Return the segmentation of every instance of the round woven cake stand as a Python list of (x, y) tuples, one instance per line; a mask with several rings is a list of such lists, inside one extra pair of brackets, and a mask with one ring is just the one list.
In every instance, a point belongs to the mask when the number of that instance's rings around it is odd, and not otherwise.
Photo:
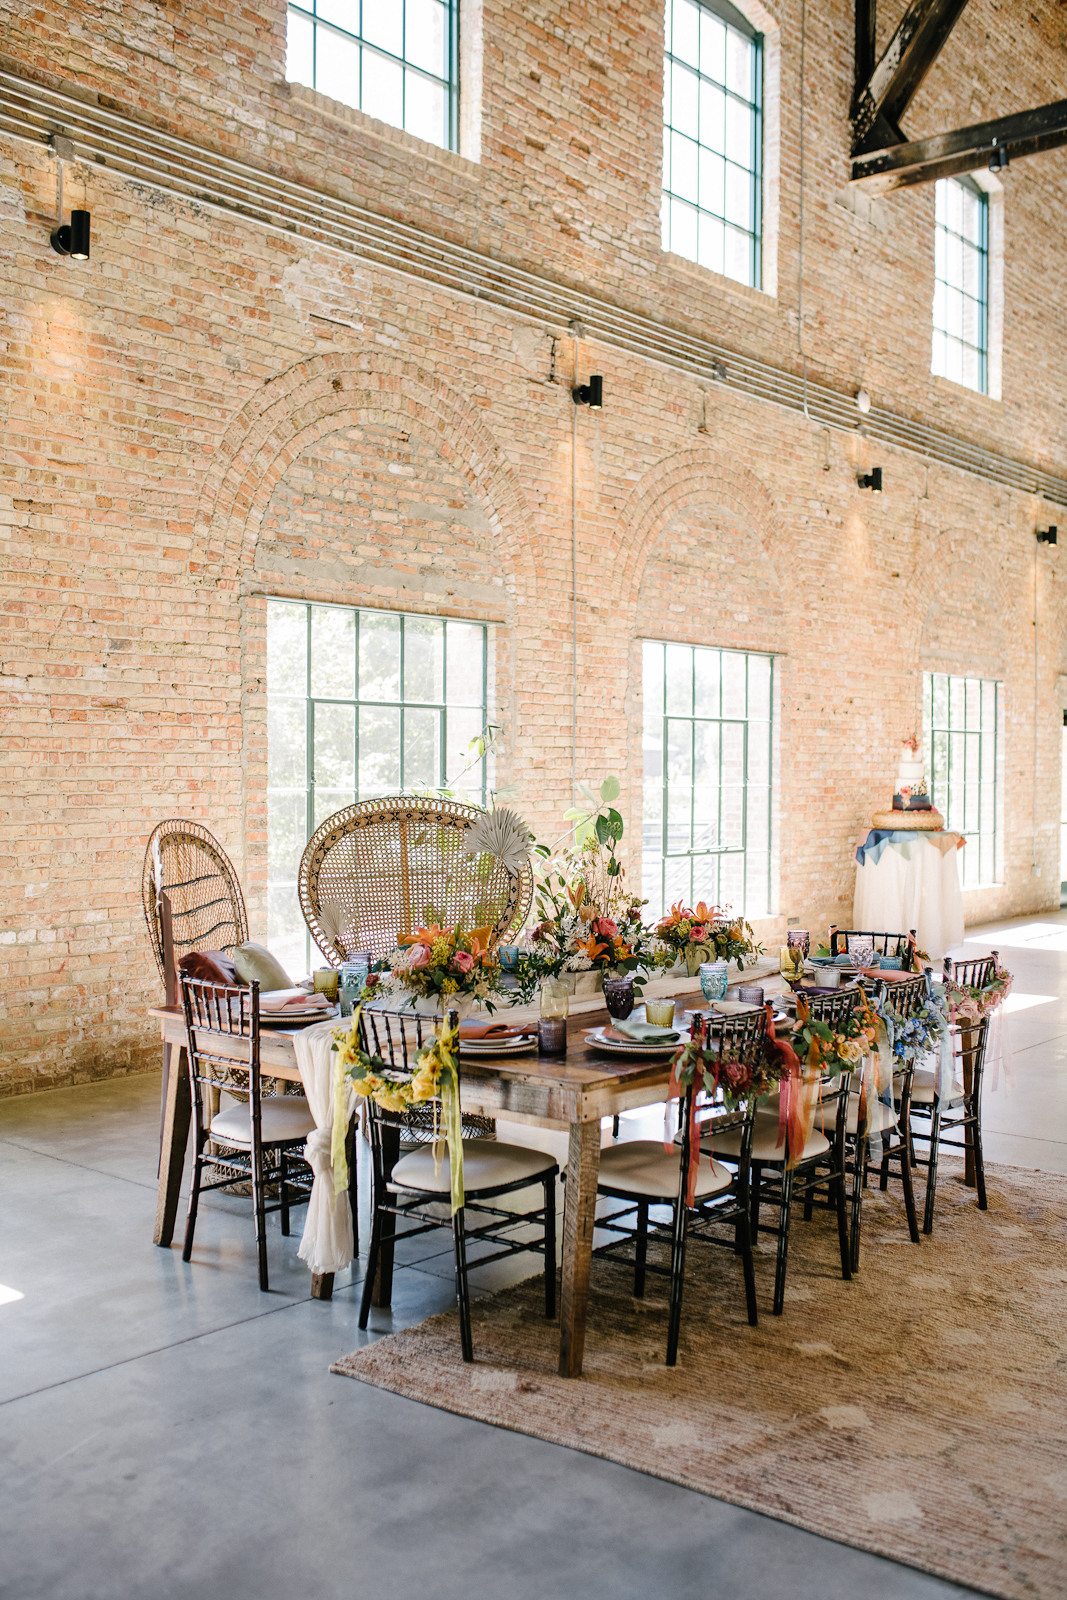
[(944, 830), (944, 819), (937, 811), (907, 811), (889, 810), (873, 814), (871, 821), (874, 828), (880, 830), (907, 831), (923, 831), (928, 832)]

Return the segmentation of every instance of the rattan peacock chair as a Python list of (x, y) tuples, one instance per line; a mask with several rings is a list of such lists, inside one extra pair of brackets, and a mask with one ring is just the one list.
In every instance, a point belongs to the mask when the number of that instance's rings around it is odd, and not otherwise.
[(337, 966), (355, 951), (382, 956), (396, 947), (398, 936), (425, 924), (490, 929), (489, 944), (494, 948), (510, 931), (522, 927), (533, 900), (533, 872), (529, 864), (513, 872), (491, 855), (467, 856), (463, 852), (466, 833), (485, 812), (448, 799), (395, 796), (364, 801), (335, 812), (318, 827), (306, 847), (299, 867), (298, 888), (302, 912), (315, 942), (331, 965)]
[(150, 941), (162, 979), (168, 984), (160, 899), (165, 894), (169, 902), (174, 964), (187, 952), (212, 950), (228, 953), (248, 939), (247, 915), (241, 887), (232, 864), (213, 835), (200, 824), (182, 819), (167, 819), (154, 828), (147, 845), (142, 872), (142, 898)]

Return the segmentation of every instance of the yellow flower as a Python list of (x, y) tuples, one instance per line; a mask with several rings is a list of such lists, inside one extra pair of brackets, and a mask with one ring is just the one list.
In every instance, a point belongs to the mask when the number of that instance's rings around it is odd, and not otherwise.
[(431, 946), (431, 964), (436, 965), (445, 965), (449, 959), (451, 951), (450, 941), (446, 938), (439, 938), (434, 940)]
[(364, 1078), (351, 1080), (353, 1092), (370, 1098), (373, 1094), (372, 1080)]
[(406, 1108), (406, 1096), (401, 1088), (389, 1090), (382, 1089), (376, 1097), (379, 1104), (384, 1110), (395, 1113), (402, 1113)]
[(416, 1103), (434, 1099), (438, 1091), (437, 1073), (433, 1062), (428, 1060), (424, 1062), (412, 1079), (410, 1086), (412, 1100)]

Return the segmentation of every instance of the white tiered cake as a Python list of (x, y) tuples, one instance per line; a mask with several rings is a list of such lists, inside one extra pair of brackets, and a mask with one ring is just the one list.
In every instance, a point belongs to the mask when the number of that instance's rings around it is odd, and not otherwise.
[(874, 813), (871, 824), (877, 829), (938, 831), (944, 827), (943, 817), (932, 807), (926, 786), (924, 764), (919, 752), (918, 742), (914, 737), (904, 742), (898, 769), (892, 810)]

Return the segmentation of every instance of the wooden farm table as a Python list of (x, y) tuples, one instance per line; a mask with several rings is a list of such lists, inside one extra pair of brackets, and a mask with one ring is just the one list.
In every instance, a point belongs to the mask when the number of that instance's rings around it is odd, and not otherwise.
[[(562, 1280), (559, 1370), (562, 1376), (578, 1377), (582, 1368), (601, 1141), (601, 1119), (663, 1100), (669, 1077), (670, 1062), (598, 1055), (585, 1044), (586, 1029), (608, 1019), (602, 1007), (571, 1018), (569, 1046), (565, 1057), (517, 1056), (476, 1063), (465, 1057), (461, 1077), (461, 1102), (463, 1111), (570, 1132), (562, 1252)], [(149, 1013), (160, 1022), (163, 1043), (170, 1056), (154, 1241), (168, 1248), (173, 1235), (190, 1122), (190, 1096), (184, 1020), (178, 1007), (155, 1007)], [(300, 1082), (292, 1035), (261, 1028), (261, 1068), (263, 1075)], [(375, 1304), (390, 1303), (393, 1247), (383, 1239), (382, 1261), (376, 1286)], [(698, 986), (676, 979), (679, 1010), (704, 1004)], [(332, 1274), (313, 1279), (312, 1294), (317, 1298), (331, 1297)], [(234, 1040), (234, 1055), (239, 1054), (240, 1040)]]

